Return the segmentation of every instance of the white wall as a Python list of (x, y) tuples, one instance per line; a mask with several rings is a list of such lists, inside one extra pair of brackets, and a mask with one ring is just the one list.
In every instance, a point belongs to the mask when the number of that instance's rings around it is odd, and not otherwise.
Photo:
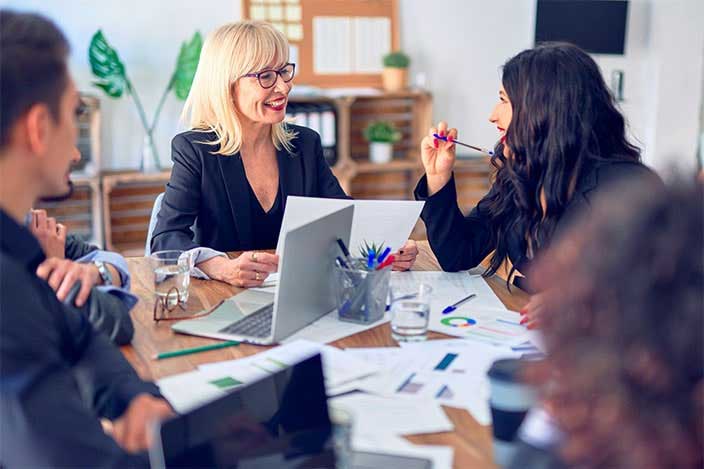
[[(87, 52), (91, 37), (97, 29), (101, 28), (112, 46), (117, 50), (131, 80), (137, 91), (150, 120), (173, 71), (181, 43), (190, 38), (197, 29), (204, 35), (221, 24), (240, 19), (240, 2), (236, 0), (200, 0), (196, 2), (185, 0), (156, 1), (152, 0), (0, 0), (0, 6), (42, 13), (53, 19), (66, 34), (72, 47), (70, 66), (79, 90), (93, 93), (100, 97), (103, 111), (102, 130), (102, 168), (138, 168), (144, 132), (134, 104), (124, 97), (117, 100), (110, 99), (100, 89), (90, 86), (93, 80)], [(156, 132), (157, 145), (163, 165), (170, 165), (170, 140), (181, 128), (179, 116), (183, 103), (171, 94), (163, 109)]]
[[(501, 74), (500, 67), (509, 58), (522, 50), (533, 46), (536, 0), (437, 0), (433, 3), (416, 0), (401, 0), (401, 23), (402, 45), (412, 58), (411, 77), (424, 73), (434, 97), (434, 115), (436, 120), (444, 119), (459, 129), (463, 140), (490, 147), (496, 140), (496, 129), (486, 120), (496, 101)], [(663, 172), (675, 165), (682, 169), (695, 168), (704, 65), (704, 0), (631, 0), (624, 56), (594, 55), (608, 84), (613, 70), (623, 70), (625, 101), (620, 104), (628, 122), (631, 136), (642, 149), (645, 163)]]
[[(150, 117), (172, 71), (180, 44), (198, 29), (204, 34), (220, 24), (240, 18), (240, 0), (202, 0), (196, 3), (185, 0), (124, 0), (120, 2), (80, 0), (0, 0), (0, 5), (43, 13), (55, 20), (66, 33), (72, 45), (71, 68), (81, 90), (91, 90), (103, 98), (103, 168), (137, 168), (144, 133), (133, 104), (127, 99), (112, 101), (90, 85), (92, 78), (87, 58), (87, 48), (94, 30), (101, 28), (120, 55)], [(434, 116), (457, 127), (467, 142), (490, 147), (496, 141), (496, 130), (487, 120), (496, 99), (501, 76), (500, 67), (508, 58), (533, 45), (536, 0), (400, 0), (401, 44), (412, 59), (410, 75), (413, 82), (421, 73), (434, 98)], [(613, 69), (625, 72), (625, 101), (622, 105), (633, 135), (644, 150), (645, 162), (662, 171), (674, 163), (683, 168), (694, 168), (699, 125), (704, 65), (704, 0), (631, 0), (625, 56), (595, 56), (608, 82)], [(171, 95), (164, 109), (156, 133), (162, 163), (169, 164), (170, 139), (181, 129), (178, 118), (182, 104)]]
[(415, 0), (400, 0), (401, 39), (402, 47), (411, 57), (410, 82), (423, 73), (434, 98), (434, 121), (444, 120), (459, 130), (459, 140), (484, 147), (493, 147), (498, 137), (496, 127), (487, 120), (498, 99), (498, 91), (501, 81), (501, 67), (511, 56), (533, 45), (535, 18), (535, 3), (531, 0), (438, 0), (431, 2)]

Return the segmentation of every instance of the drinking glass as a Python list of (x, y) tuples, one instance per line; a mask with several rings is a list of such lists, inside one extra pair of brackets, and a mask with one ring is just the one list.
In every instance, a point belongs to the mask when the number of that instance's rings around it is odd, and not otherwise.
[(430, 313), (430, 304), (432, 293), (432, 287), (426, 283), (422, 283), (415, 289), (402, 291), (401, 287), (395, 288), (392, 287), (391, 310), (391, 326), (392, 336), (395, 340), (400, 342), (407, 341), (421, 341), (426, 340)]

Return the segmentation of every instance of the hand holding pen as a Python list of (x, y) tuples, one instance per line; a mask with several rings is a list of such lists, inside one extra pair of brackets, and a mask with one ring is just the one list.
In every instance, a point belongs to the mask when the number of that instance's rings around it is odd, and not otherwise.
[[(424, 137), (421, 143), (421, 158), (427, 178), (428, 190), (428, 195), (434, 194), (447, 184), (451, 177), (456, 157), (456, 147), (452, 141), (457, 138), (457, 129), (453, 128), (448, 129), (447, 122), (441, 121), (436, 128), (434, 127), (430, 129), (428, 135)], [(440, 140), (434, 137), (437, 135), (447, 139), (445, 140)]]
[(444, 187), (450, 179), (456, 158), (456, 145), (461, 145), (484, 153), (490, 156), (494, 155), (492, 150), (457, 141), (458, 133), (456, 128), (448, 128), (447, 122), (441, 121), (437, 126), (430, 129), (429, 134), (421, 141), (421, 158), (427, 177), (428, 195), (432, 195)]

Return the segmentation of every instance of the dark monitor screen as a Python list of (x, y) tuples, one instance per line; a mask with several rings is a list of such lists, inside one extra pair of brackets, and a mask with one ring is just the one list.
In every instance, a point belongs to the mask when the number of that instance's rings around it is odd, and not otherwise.
[(289, 368), (276, 373), (185, 414), (162, 423), (150, 455), (153, 467), (228, 467), (244, 469), (305, 467), (322, 468), (335, 468), (335, 459), (331, 441), (331, 426), (328, 413), (320, 355), (316, 355)]
[(591, 53), (602, 54), (623, 54), (625, 49), (625, 41), (628, 7), (628, 0), (538, 0), (537, 5), (535, 44), (548, 41), (563, 41), (572, 43)]

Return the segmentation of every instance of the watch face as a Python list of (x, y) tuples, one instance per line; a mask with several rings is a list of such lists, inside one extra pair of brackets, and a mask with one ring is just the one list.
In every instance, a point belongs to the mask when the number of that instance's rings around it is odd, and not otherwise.
[(101, 278), (104, 284), (109, 285), (107, 284), (112, 284), (112, 277), (110, 272), (105, 265), (106, 264), (102, 261), (94, 261), (94, 263), (98, 269)]

